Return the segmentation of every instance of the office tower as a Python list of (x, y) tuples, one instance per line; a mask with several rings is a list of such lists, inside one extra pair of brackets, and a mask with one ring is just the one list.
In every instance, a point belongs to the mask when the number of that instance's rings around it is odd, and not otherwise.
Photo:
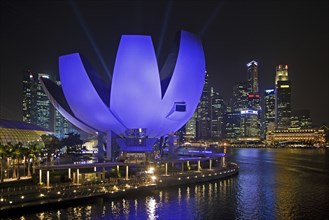
[(300, 129), (308, 129), (312, 128), (312, 122), (309, 110), (296, 110), (292, 112), (291, 117), (291, 128)]
[(190, 119), (186, 124), (185, 127), (185, 139), (186, 141), (190, 141), (196, 139), (196, 130), (197, 112), (194, 112), (193, 116)]
[(223, 118), (224, 120), (225, 107), (223, 98), (221, 97), (219, 93), (214, 91), (214, 88), (211, 87), (211, 133), (211, 138), (215, 139), (219, 139), (223, 137), (223, 122), (224, 124)]
[(248, 108), (248, 83), (246, 82), (237, 82), (233, 87), (233, 96), (232, 107), (232, 111), (240, 111)]
[(241, 115), (240, 111), (235, 111), (237, 112), (226, 112), (224, 120), (225, 126), (225, 137), (227, 141), (233, 142), (237, 140), (240, 136), (240, 130), (241, 128), (240, 123), (241, 119)]
[(35, 74), (30, 72), (32, 71), (28, 71), (23, 73), (23, 101), (22, 105), (23, 109), (23, 121), (40, 126), (47, 129), (52, 130), (51, 112), (51, 108), (50, 103), (47, 96), (43, 91), (41, 84), (39, 81), (40, 77), (49, 78), (48, 74), (39, 73)]
[(259, 82), (258, 84), (259, 79), (258, 64), (257, 62), (253, 60), (247, 64), (248, 84), (248, 92), (251, 93), (258, 93), (259, 91)]
[[(71, 123), (64, 117), (63, 117), (57, 109), (55, 109), (54, 114), (54, 135), (59, 138), (63, 138), (69, 133), (79, 133)], [(55, 82), (58, 86), (61, 86), (60, 80)]]
[(261, 105), (261, 96), (259, 94), (255, 93), (249, 93), (247, 96), (247, 108), (249, 109), (256, 110), (260, 112), (262, 110)]
[(257, 110), (253, 110), (247, 109), (249, 110), (242, 110), (240, 113), (241, 117), (240, 128), (240, 140), (260, 140), (260, 127), (259, 114)]
[(276, 90), (276, 100), (275, 104), (276, 116), (276, 123), (277, 129), (287, 129), (290, 127), (291, 107), (291, 82), (289, 81), (288, 74), (288, 65), (279, 65), (276, 69), (276, 76), (275, 80)]
[(206, 74), (203, 91), (202, 94), (200, 101), (197, 107), (197, 122), (196, 120), (197, 139), (209, 139), (211, 136), (210, 132), (211, 122), (211, 115), (210, 90), (208, 79), (208, 73), (206, 73)]
[(275, 84), (276, 86), (278, 82), (279, 81), (288, 81), (288, 65), (278, 65), (276, 68)]
[(22, 105), (23, 115), (23, 121), (29, 123), (31, 123), (31, 114), (32, 90), (31, 92), (32, 86), (32, 81), (33, 76), (29, 69), (27, 71), (23, 73), (23, 101)]
[(276, 126), (275, 125), (275, 89), (267, 89), (266, 91), (265, 89), (264, 100), (264, 131), (265, 135), (268, 131), (270, 131), (274, 130)]

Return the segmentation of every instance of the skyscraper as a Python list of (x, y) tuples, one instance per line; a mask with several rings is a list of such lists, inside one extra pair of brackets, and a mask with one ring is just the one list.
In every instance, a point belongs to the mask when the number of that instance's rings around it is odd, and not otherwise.
[(241, 121), (241, 113), (236, 111), (237, 112), (226, 112), (224, 120), (225, 126), (225, 137), (227, 141), (233, 142), (237, 140), (240, 136), (241, 134), (240, 129), (241, 131), (241, 125), (240, 127)]
[(211, 108), (210, 93), (210, 89), (208, 79), (208, 73), (206, 73), (206, 74), (203, 91), (202, 94), (200, 101), (197, 107), (197, 116), (196, 127), (197, 139), (209, 139), (211, 136), (210, 132), (211, 122)]
[(223, 137), (223, 127), (224, 119), (223, 121), (225, 111), (225, 107), (223, 98), (220, 96), (219, 92), (214, 91), (214, 89), (215, 88), (211, 87), (211, 95), (210, 93), (211, 99), (210, 97), (211, 103), (211, 138), (215, 139), (219, 139)]
[(259, 140), (260, 138), (260, 131), (259, 114), (257, 110), (243, 110), (239, 113), (241, 114), (240, 131), (240, 140)]
[(23, 113), (23, 121), (40, 126), (47, 129), (52, 130), (51, 109), (50, 101), (48, 99), (42, 88), (41, 84), (39, 81), (40, 77), (49, 78), (49, 74), (37, 73), (33, 73), (29, 70), (23, 73), (23, 101), (22, 105)]
[(276, 129), (275, 128), (275, 89), (266, 89), (264, 95), (264, 132), (266, 135), (266, 132)]
[(276, 123), (277, 129), (287, 129), (290, 127), (291, 121), (290, 123), (291, 111), (291, 82), (289, 81), (288, 74), (288, 65), (280, 65), (276, 67), (276, 76), (275, 80), (276, 92), (276, 100), (275, 104), (276, 116)]
[(22, 102), (23, 120), (24, 122), (31, 123), (31, 114), (32, 96), (32, 82), (33, 76), (29, 69), (27, 71), (23, 73), (23, 98)]
[(312, 128), (312, 122), (309, 110), (296, 110), (292, 112), (291, 117), (291, 128), (302, 129), (308, 129)]
[(248, 92), (251, 93), (258, 93), (259, 91), (259, 79), (258, 64), (255, 60), (252, 61), (248, 63), (247, 64), (248, 83), (249, 85)]
[(233, 96), (232, 111), (240, 111), (248, 108), (248, 83), (246, 82), (237, 82), (233, 87)]
[(196, 131), (197, 127), (196, 129), (197, 112), (196, 111), (187, 123), (186, 122), (185, 129), (185, 139), (188, 141), (196, 139)]

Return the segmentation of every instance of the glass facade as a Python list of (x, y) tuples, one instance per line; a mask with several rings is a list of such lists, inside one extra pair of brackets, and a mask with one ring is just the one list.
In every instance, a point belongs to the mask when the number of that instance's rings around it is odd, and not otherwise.
[(268, 131), (276, 129), (275, 128), (275, 89), (267, 89), (269, 90), (265, 90), (264, 99), (264, 133), (266, 134)]
[(46, 129), (52, 130), (50, 102), (43, 90), (41, 84), (38, 80), (42, 77), (45, 78), (49, 78), (49, 75), (41, 73), (34, 74), (29, 71), (24, 72), (23, 77), (23, 101), (22, 105), (23, 113), (23, 121), (29, 123), (37, 125), (42, 127)]
[(1, 119), (0, 120), (0, 142), (3, 146), (9, 143), (13, 144), (22, 143), (23, 145), (35, 141), (42, 141), (40, 137), (40, 136), (44, 134), (48, 134), (51, 132), (44, 130), (42, 130), (42, 128), (21, 122), (12, 121)]

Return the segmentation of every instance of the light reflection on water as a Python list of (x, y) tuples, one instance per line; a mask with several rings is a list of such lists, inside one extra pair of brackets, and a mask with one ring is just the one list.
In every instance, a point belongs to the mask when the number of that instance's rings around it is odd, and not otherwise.
[(329, 155), (328, 150), (274, 149), (234, 149), (228, 151), (230, 160), (240, 164), (240, 171), (238, 175), (228, 179), (193, 185), (177, 187), (172, 187), (136, 196), (129, 196), (125, 198), (109, 201), (101, 199), (85, 205), (21, 216), (15, 219), (53, 219), (147, 219), (151, 220), (170, 219), (268, 219), (328, 219), (329, 201)]

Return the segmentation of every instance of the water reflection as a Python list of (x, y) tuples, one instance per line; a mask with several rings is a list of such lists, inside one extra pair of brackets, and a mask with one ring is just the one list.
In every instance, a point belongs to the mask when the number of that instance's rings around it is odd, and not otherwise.
[(142, 195), (118, 199), (111, 201), (100, 199), (85, 205), (28, 215), (24, 215), (21, 219), (63, 219), (143, 219), (157, 220), (168, 219), (177, 219), (181, 220), (188, 219), (272, 219), (329, 219), (327, 212), (329, 205), (328, 199), (329, 195), (329, 152), (324, 150), (276, 149), (236, 149), (228, 150), (229, 160), (239, 163), (240, 171), (238, 175), (224, 180), (186, 186), (168, 188)]
[(157, 204), (156, 200), (152, 197), (147, 197), (146, 202), (146, 209), (148, 216), (149, 217), (147, 219), (151, 220), (155, 220), (157, 218), (156, 211)]

